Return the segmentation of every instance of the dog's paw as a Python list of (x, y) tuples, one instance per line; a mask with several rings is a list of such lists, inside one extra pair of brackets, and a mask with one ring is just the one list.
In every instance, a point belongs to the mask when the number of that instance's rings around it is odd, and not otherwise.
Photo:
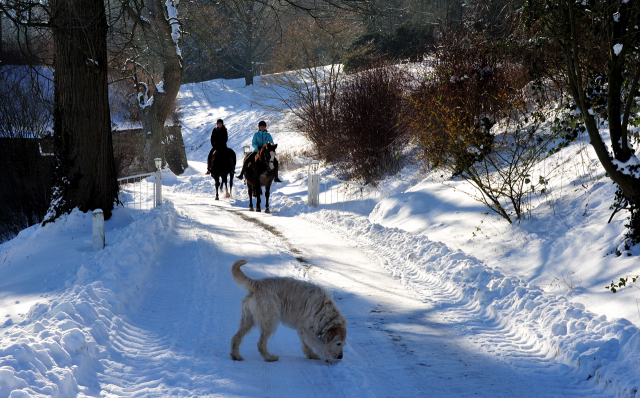
[(280, 356), (268, 356), (270, 357), (266, 357), (263, 359), (267, 362), (273, 362), (278, 361), (279, 357)]
[(231, 356), (233, 360), (239, 361), (243, 361), (244, 359), (241, 355), (237, 354), (231, 353)]

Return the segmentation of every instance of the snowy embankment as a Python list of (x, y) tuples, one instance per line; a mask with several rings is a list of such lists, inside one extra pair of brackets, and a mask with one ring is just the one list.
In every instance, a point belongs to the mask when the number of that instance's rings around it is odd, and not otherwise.
[(335, 212), (321, 211), (301, 217), (321, 221), (326, 227), (338, 232), (345, 238), (353, 241), (379, 258), (387, 270), (416, 293), (428, 297), (430, 291), (423, 291), (425, 281), (440, 285), (454, 295), (458, 301), (469, 303), (469, 310), (477, 312), (478, 316), (497, 321), (505, 329), (504, 333), (518, 336), (523, 346), (539, 349), (542, 354), (549, 358), (555, 358), (572, 368), (577, 368), (576, 377), (602, 386), (606, 390), (613, 391), (615, 396), (635, 397), (640, 387), (638, 367), (640, 363), (640, 330), (625, 319), (610, 321), (586, 310), (583, 304), (569, 302), (566, 298), (546, 293), (537, 286), (528, 284), (518, 277), (505, 275), (500, 271), (466, 255), (458, 250), (452, 250), (442, 243), (433, 242), (422, 236), (411, 234), (396, 228), (386, 228), (370, 222), (362, 216), (341, 216)]
[[(150, 269), (154, 255), (159, 249), (172, 226), (176, 212), (170, 202), (131, 223), (126, 211), (122, 209), (116, 210), (113, 221), (106, 224), (114, 229), (107, 233), (109, 244), (101, 251), (91, 252), (90, 231), (91, 215), (76, 211), (54, 223), (41, 227), (33, 227), (2, 246), (3, 266), (17, 268), (17, 273), (23, 272), (22, 277), (5, 279), (4, 292), (8, 287), (18, 293), (29, 285), (37, 284), (48, 271), (48, 264), (67, 260), (64, 277), (56, 282), (70, 287), (64, 290), (54, 285), (51, 293), (42, 295), (26, 314), (10, 317), (1, 331), (0, 352), (0, 397), (53, 397), (98, 396), (101, 390), (96, 376), (104, 365), (100, 362), (108, 359), (107, 350), (114, 343), (113, 339), (123, 314), (127, 313), (127, 307), (135, 305), (137, 295), (133, 294)], [(68, 247), (70, 234), (77, 233), (75, 247)], [(3, 269), (5, 278), (9, 272)]]

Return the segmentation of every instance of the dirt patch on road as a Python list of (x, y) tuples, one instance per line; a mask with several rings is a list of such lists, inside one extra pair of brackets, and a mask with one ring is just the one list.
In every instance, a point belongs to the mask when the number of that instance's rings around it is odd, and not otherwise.
[(260, 227), (269, 232), (280, 239), (287, 247), (292, 253), (295, 259), (299, 262), (308, 270), (311, 268), (311, 264), (307, 260), (302, 257), (302, 252), (290, 243), (283, 234), (274, 227), (260, 220), (253, 217), (247, 215), (242, 212), (231, 211), (232, 213), (238, 216), (244, 220), (252, 223)]

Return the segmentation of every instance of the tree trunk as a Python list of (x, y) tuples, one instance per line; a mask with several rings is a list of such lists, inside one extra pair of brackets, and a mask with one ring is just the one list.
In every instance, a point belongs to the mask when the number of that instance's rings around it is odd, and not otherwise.
[(164, 124), (172, 110), (181, 85), (183, 76), (182, 59), (177, 41), (172, 35), (177, 33), (171, 27), (178, 24), (177, 19), (166, 19), (165, 14), (165, 9), (161, 0), (147, 0), (146, 5), (150, 12), (147, 17), (150, 22), (152, 32), (157, 41), (159, 56), (163, 65), (163, 86), (160, 92), (155, 85), (152, 87), (153, 103), (143, 110), (143, 126), (147, 134), (146, 144), (149, 149), (147, 163), (150, 170), (155, 170), (154, 158), (163, 158), (163, 166), (166, 162), (164, 147), (165, 137)]
[(255, 84), (254, 83), (254, 76), (250, 59), (249, 59), (245, 61), (244, 74), (245, 80), (245, 84), (246, 86)]
[(251, 25), (248, 25), (248, 28), (249, 36), (246, 40), (245, 47), (244, 66), (245, 86), (253, 85), (254, 81), (253, 64), (253, 41), (250, 36), (252, 31)]
[(166, 157), (164, 147), (164, 119), (160, 121), (160, 118), (153, 114), (153, 105), (142, 110), (142, 118), (143, 130), (145, 133), (145, 153), (147, 157), (145, 160), (147, 167), (147, 172), (151, 172), (156, 170), (155, 161), (156, 157), (162, 159), (164, 165), (166, 162)]
[[(2, 23), (3, 11), (0, 10), (0, 57), (4, 56), (3, 55), (3, 36)], [(1, 58), (0, 60), (1, 62)]]
[[(611, 143), (613, 154), (610, 153), (601, 135), (594, 115), (590, 113), (591, 101), (584, 90), (588, 82), (585, 82), (586, 76), (581, 68), (580, 57), (580, 48), (578, 44), (577, 27), (578, 22), (575, 2), (565, 1), (558, 12), (560, 31), (558, 38), (565, 54), (566, 65), (570, 91), (581, 113), (591, 143), (600, 161), (611, 180), (619, 186), (631, 208), (630, 238), (635, 242), (640, 242), (640, 180), (633, 175), (619, 169), (614, 160), (625, 162), (631, 158), (631, 152), (626, 143), (628, 137), (622, 137), (622, 134), (628, 134), (627, 128), (621, 124), (621, 118), (623, 106), (621, 89), (625, 80), (623, 73), (625, 64), (613, 52), (609, 53), (608, 73), (607, 114), (609, 123)], [(629, 91), (633, 94), (636, 90), (637, 80), (634, 79)], [(602, 18), (613, 18), (610, 14)]]
[(51, 0), (53, 18), (51, 22), (55, 48), (54, 75), (54, 136), (57, 150), (58, 172), (56, 185), (58, 190), (53, 199), (49, 214), (45, 219), (45, 224), (77, 207), (83, 212), (102, 208), (106, 219), (110, 218), (118, 191), (112, 141), (107, 82), (107, 24), (103, 0)]

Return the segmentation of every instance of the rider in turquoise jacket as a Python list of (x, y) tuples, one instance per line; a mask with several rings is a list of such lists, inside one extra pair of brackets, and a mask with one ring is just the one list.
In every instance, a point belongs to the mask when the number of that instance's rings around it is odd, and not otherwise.
[(258, 131), (254, 135), (252, 141), (253, 153), (257, 153), (261, 147), (267, 143), (274, 144), (272, 137), (268, 131), (266, 130), (266, 126), (260, 126)]
[[(250, 155), (258, 153), (261, 147), (268, 143), (274, 144), (272, 137), (266, 129), (266, 121), (260, 121), (258, 125), (260, 129), (253, 135), (252, 142), (253, 152), (246, 155), (243, 162), (243, 166), (240, 174), (235, 178), (242, 179), (249, 163), (252, 157)], [(276, 158), (274, 163), (276, 176), (274, 180), (276, 182), (283, 182), (279, 179), (278, 172), (278, 163)]]

